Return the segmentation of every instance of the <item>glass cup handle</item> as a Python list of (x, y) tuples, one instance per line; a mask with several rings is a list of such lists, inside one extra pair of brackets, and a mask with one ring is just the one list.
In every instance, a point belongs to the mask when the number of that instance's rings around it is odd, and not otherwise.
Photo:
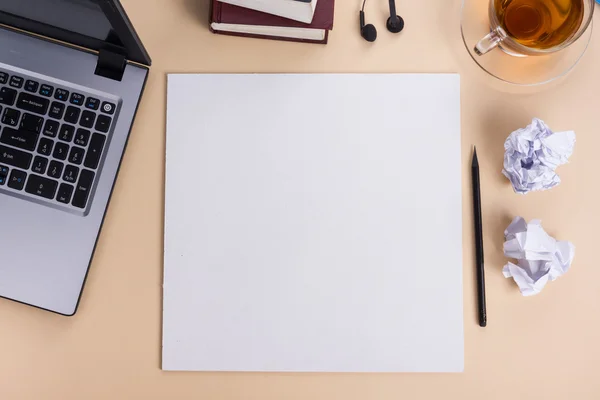
[(499, 45), (504, 38), (497, 30), (492, 30), (489, 34), (484, 37), (475, 45), (474, 50), (476, 54), (480, 56), (485, 54)]

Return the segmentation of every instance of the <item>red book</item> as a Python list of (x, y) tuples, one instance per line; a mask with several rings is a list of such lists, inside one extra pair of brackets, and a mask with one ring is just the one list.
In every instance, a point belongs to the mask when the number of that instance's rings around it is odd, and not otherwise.
[(281, 40), (327, 44), (329, 30), (333, 29), (334, 5), (334, 0), (318, 0), (312, 22), (308, 24), (265, 13), (220, 2), (216, 0), (212, 0), (212, 8), (210, 26), (211, 31), (215, 33), (238, 36)]

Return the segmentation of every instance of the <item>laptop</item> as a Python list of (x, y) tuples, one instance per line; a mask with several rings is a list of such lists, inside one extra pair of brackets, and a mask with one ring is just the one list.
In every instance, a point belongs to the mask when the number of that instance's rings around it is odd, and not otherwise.
[(0, 0), (0, 297), (68, 316), (76, 313), (85, 281), (148, 73), (151, 60), (118, 0)]

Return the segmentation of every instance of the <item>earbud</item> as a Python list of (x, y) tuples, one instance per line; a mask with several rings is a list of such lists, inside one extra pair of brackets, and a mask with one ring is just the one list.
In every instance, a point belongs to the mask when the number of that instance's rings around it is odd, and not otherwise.
[(398, 18), (394, 21), (391, 17), (387, 19), (387, 23), (386, 25), (388, 30), (393, 33), (398, 33), (402, 31), (404, 27), (404, 21), (401, 17), (397, 15), (396, 18)]
[(375, 27), (371, 24), (365, 25), (365, 20), (364, 11), (360, 11), (360, 28), (361, 36), (366, 40), (369, 42), (373, 42), (376, 40), (377, 36), (377, 31)]
[(398, 33), (403, 30), (404, 26), (404, 20), (396, 13), (395, 0), (389, 0), (390, 16), (387, 21), (386, 25), (388, 30), (393, 33)]

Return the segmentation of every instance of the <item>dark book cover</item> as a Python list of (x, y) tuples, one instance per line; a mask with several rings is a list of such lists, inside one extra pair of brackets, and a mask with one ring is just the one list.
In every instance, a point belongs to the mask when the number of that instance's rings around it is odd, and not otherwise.
[(325, 29), (325, 40), (316, 42), (311, 40), (292, 38), (229, 32), (210, 30), (216, 33), (236, 36), (253, 37), (268, 39), (317, 43), (327, 43), (329, 30), (333, 29), (334, 11), (334, 6), (335, 0), (318, 0), (315, 11), (312, 23), (308, 24), (269, 14), (228, 4), (213, 0), (211, 3), (212, 9), (210, 22), (240, 25), (253, 25), (283, 27)]

